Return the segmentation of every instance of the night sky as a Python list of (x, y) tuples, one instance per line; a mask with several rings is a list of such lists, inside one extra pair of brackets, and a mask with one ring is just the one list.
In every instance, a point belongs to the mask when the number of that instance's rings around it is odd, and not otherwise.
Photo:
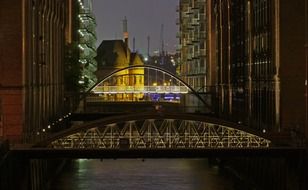
[(177, 16), (176, 7), (178, 4), (178, 0), (93, 0), (93, 10), (96, 18), (97, 26), (97, 46), (100, 44), (102, 40), (118, 39), (122, 39), (122, 21), (126, 15), (128, 22), (128, 26), (130, 49), (133, 49), (133, 36), (136, 40), (136, 48), (140, 53), (147, 54), (147, 36), (149, 35), (151, 39), (150, 42), (150, 54), (153, 54), (153, 51), (158, 50), (161, 46), (160, 38), (161, 28), (161, 24), (164, 24), (164, 35), (165, 49), (169, 52), (175, 52), (175, 47), (178, 42), (176, 35), (177, 30), (176, 21)]

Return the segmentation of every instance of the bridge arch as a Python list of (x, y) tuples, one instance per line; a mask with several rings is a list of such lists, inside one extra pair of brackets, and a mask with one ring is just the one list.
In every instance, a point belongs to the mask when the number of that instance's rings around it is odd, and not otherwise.
[(112, 72), (99, 81), (89, 89), (86, 93), (86, 94), (90, 94), (93, 90), (101, 84), (108, 79), (125, 70), (132, 69), (140, 68), (149, 69), (153, 69), (161, 72), (166, 73), (170, 76), (176, 80), (181, 83), (193, 93), (195, 97), (196, 97), (203, 103), (206, 108), (210, 108), (211, 106), (200, 96), (198, 92), (193, 89), (190, 85), (180, 78), (169, 71), (156, 66), (148, 65), (133, 65), (119, 69), (116, 70)]
[(262, 133), (249, 129), (237, 124), (219, 120), (211, 117), (206, 117), (202, 115), (188, 114), (152, 113), (143, 113), (115, 116), (102, 119), (76, 126), (58, 133), (35, 145), (35, 147), (70, 148), (75, 148), (82, 149), (86, 148), (109, 149), (114, 149), (121, 148), (120, 140), (127, 140), (129, 148), (139, 149), (142, 148), (220, 148), (248, 148), (269, 147), (270, 141)]

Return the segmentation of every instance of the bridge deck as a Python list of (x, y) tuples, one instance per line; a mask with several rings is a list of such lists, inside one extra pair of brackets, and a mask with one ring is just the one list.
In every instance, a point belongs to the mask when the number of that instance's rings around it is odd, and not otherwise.
[(277, 148), (273, 147), (267, 148), (247, 148), (243, 149), (235, 148), (232, 149), (228, 148), (223, 148), (215, 149), (211, 148), (205, 149), (62, 149), (40, 148), (36, 148), (16, 147), (11, 149), (11, 153), (18, 156), (29, 158), (43, 158), (47, 159), (52, 158), (84, 158), (93, 159), (102, 158), (106, 159), (125, 158), (194, 158), (217, 157), (290, 157), (290, 156), (294, 157), (302, 155), (306, 152), (304, 148)]

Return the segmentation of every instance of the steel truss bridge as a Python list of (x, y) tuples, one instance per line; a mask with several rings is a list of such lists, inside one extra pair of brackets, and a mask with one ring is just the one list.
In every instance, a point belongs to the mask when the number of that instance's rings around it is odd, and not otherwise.
[(145, 113), (124, 115), (109, 117), (80, 125), (63, 131), (37, 144), (36, 147), (47, 147), (53, 149), (119, 149), (123, 148), (132, 149), (204, 149), (211, 148), (215, 149), (224, 148), (266, 148), (270, 146), (271, 141), (267, 139), (264, 135), (255, 131), (249, 130), (237, 124), (225, 122), (203, 116), (188, 114)]
[[(132, 158), (149, 157), (156, 158), (169, 157), (171, 158), (182, 157), (232, 156), (236, 156), (245, 155), (245, 156), (276, 155), (274, 156), (297, 154), (302, 153), (302, 150), (285, 147), (275, 147), (275, 138), (271, 139), (267, 134), (256, 131), (246, 126), (199, 114), (192, 114), (175, 112), (165, 112), (161, 110), (145, 112), (137, 112), (130, 114), (120, 114), (114, 115), (77, 125), (54, 134), (48, 134), (45, 139), (35, 144), (30, 145), (25, 148), (14, 148), (13, 152), (20, 155), (38, 158), (64, 157), (79, 158)], [(183, 81), (170, 73), (153, 66), (144, 65), (140, 66), (132, 66), (115, 71), (96, 84), (93, 88), (90, 89), (84, 98), (99, 91), (103, 88), (109, 88), (113, 86), (103, 85), (105, 80), (109, 80), (118, 73), (127, 69), (140, 68), (154, 69), (156, 71), (161, 71), (176, 79), (180, 87), (190, 91), (208, 108), (210, 107), (203, 98), (187, 84)]]
[(250, 157), (264, 157), (298, 155), (303, 154), (304, 149), (288, 147), (276, 147), (274, 143), (274, 139), (270, 139), (266, 134), (255, 131), (239, 124), (223, 121), (202, 115), (190, 114), (182, 114), (156, 113), (152, 112), (150, 113), (140, 113), (111, 116), (74, 126), (48, 137), (43, 141), (24, 147), (15, 147), (11, 149), (12, 153), (22, 157), (33, 158), (139, 158), (187, 158), (214, 157), (237, 157), (241, 156)]

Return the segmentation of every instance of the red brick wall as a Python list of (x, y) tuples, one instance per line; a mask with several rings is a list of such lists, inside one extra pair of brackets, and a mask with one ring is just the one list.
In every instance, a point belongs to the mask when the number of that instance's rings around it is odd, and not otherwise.
[(22, 82), (22, 21), (21, 17), (22, 13), (22, 0), (1, 0), (0, 3), (0, 69), (0, 103), (2, 119), (2, 133), (3, 137), (0, 138), (8, 138), (13, 141), (19, 140), (21, 136), (22, 132), (23, 120), (23, 97), (22, 93), (23, 89)]
[(0, 96), (2, 99), (2, 112), (3, 134), (4, 138), (7, 138), (15, 142), (20, 140), (22, 132), (23, 120), (23, 112), (22, 95), (21, 91), (16, 89), (17, 90), (1, 90)]

